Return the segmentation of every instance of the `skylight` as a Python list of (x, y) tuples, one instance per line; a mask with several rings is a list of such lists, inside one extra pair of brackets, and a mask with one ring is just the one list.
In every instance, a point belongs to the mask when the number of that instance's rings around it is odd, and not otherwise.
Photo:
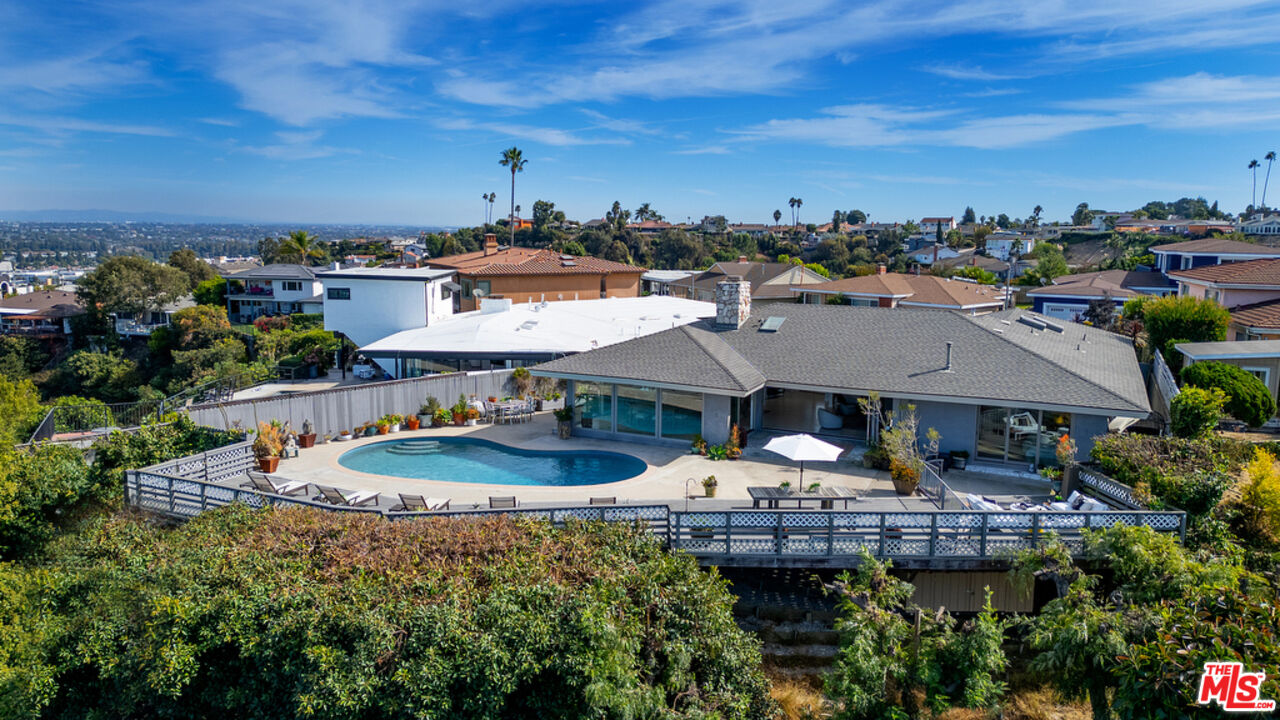
[(758, 331), (765, 332), (777, 332), (782, 325), (786, 318), (777, 316), (769, 316), (762, 324)]

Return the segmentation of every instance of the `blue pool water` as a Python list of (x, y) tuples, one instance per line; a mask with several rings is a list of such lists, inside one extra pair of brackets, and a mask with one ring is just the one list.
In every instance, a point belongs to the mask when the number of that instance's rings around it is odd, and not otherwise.
[(448, 482), (535, 486), (574, 486), (610, 483), (634, 477), (645, 471), (647, 465), (637, 458), (625, 454), (596, 451), (539, 451), (519, 449), (480, 439), (460, 437), (443, 437), (377, 442), (343, 453), (338, 459), (339, 464), (353, 470), (374, 474)]

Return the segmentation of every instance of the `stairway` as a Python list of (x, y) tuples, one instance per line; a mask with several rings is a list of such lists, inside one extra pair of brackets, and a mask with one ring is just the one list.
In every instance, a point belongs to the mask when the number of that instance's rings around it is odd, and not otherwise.
[(443, 449), (440, 443), (435, 440), (412, 440), (408, 441), (390, 444), (385, 450), (387, 453), (397, 455), (416, 456), (433, 455), (441, 453)]

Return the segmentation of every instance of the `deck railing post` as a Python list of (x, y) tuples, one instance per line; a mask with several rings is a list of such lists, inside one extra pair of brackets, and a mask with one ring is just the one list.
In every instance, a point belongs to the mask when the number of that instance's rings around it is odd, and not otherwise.
[(207, 509), (207, 484), (201, 482), (200, 487), (200, 507), (202, 512)]
[(834, 512), (828, 514), (827, 543), (827, 556), (834, 556)]
[(987, 544), (989, 529), (989, 513), (983, 511), (982, 518), (980, 541), (980, 557), (987, 557)]
[(205, 482), (209, 482), (209, 473), (208, 452), (204, 451), (201, 458), (202, 462), (203, 474), (203, 478)]
[(938, 535), (938, 513), (931, 513), (931, 526), (929, 543), (928, 548), (928, 553), (929, 557), (934, 557), (936, 554), (936, 543)]
[(879, 513), (879, 546), (878, 557), (884, 557), (886, 553), (886, 517), (884, 513)]
[(732, 511), (726, 511), (725, 516), (725, 555), (732, 555), (732, 544), (731, 540), (732, 526)]
[(780, 512), (776, 514), (775, 533), (775, 553), (779, 555), (783, 554), (783, 532), (782, 513)]
[(166, 477), (168, 485), (168, 489), (169, 511), (171, 514), (175, 513), (175, 494), (176, 490), (174, 484), (174, 479), (171, 477)]
[(1032, 530), (1031, 545), (1032, 549), (1036, 548), (1038, 545), (1040, 526), (1040, 513), (1033, 513), (1032, 520)]

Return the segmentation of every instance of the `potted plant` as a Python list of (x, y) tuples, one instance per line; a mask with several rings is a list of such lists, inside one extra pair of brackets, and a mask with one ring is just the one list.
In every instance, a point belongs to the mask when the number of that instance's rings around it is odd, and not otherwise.
[(791, 491), (792, 485), (790, 481), (782, 481), (779, 485), (779, 489), (786, 493), (790, 493)]
[(418, 417), (421, 426), (429, 426), (433, 424), (436, 413), (440, 408), (440, 402), (433, 396), (428, 396), (425, 403), (421, 406), (418, 412)]
[(554, 415), (557, 421), (557, 434), (562, 439), (569, 439), (572, 433), (572, 424), (574, 411), (572, 407), (565, 407), (554, 410)]
[(378, 428), (376, 423), (371, 422), (365, 424), (364, 432), (364, 436), (369, 437), (378, 434)]
[(403, 418), (401, 415), (392, 413), (384, 416), (390, 427), (389, 432), (398, 432), (401, 428), (403, 422)]
[(714, 475), (711, 475), (703, 479), (702, 484), (704, 488), (705, 496), (708, 498), (714, 498), (716, 495), (716, 490), (718, 483)]
[(810, 493), (815, 493), (821, 489), (821, 482), (812, 482), (807, 486), (806, 491)]
[(337, 438), (337, 440), (342, 441), (348, 441), (354, 438), (350, 431), (344, 429), (339, 431)]
[(477, 425), (480, 414), (479, 410), (474, 407), (468, 407), (465, 412), (465, 424), (468, 426), (473, 426)]
[(960, 470), (964, 470), (967, 465), (967, 461), (969, 457), (969, 452), (966, 450), (954, 450), (949, 453), (951, 459), (951, 463), (954, 468)]
[(934, 428), (926, 430), (923, 448), (919, 435), (919, 418), (913, 405), (908, 405), (901, 411), (887, 414), (883, 411), (878, 395), (873, 393), (870, 397), (860, 400), (864, 411), (869, 415), (875, 413), (879, 418), (879, 424), (883, 429), (880, 434), (880, 442), (889, 459), (889, 472), (897, 494), (908, 496), (914, 494), (925, 469), (925, 458), (937, 454), (940, 435)]
[(413, 431), (418, 430), (421, 424), (418, 416), (411, 414), (404, 415), (404, 422), (408, 430)]
[(691, 444), (691, 453), (706, 456), (707, 454), (708, 445), (704, 438), (700, 434), (696, 434)]
[(432, 418), (432, 427), (442, 427), (448, 424), (452, 418), (452, 413), (448, 410), (442, 407), (438, 407), (435, 411)]
[(258, 461), (260, 470), (265, 473), (272, 473), (276, 471), (280, 458), (280, 453), (283, 448), (280, 428), (272, 424), (259, 422), (258, 431), (253, 443), (253, 452)]
[(725, 447), (721, 445), (712, 445), (707, 447), (707, 455), (709, 459), (715, 461), (722, 460), (727, 458), (727, 452)]
[(331, 441), (332, 437), (329, 433), (325, 433), (322, 437), (321, 442), (323, 444), (327, 444)]
[(377, 421), (375, 425), (375, 430), (377, 435), (385, 435), (389, 433), (390, 429), (390, 424), (384, 416)]
[(497, 401), (497, 397), (495, 396), (488, 396), (486, 400), (490, 403), (496, 403)]
[(302, 428), (302, 432), (297, 435), (298, 446), (304, 449), (309, 448), (314, 446), (316, 438), (317, 437), (310, 419), (305, 419)]
[(455, 425), (463, 425), (466, 418), (466, 411), (468, 407), (465, 395), (460, 395), (457, 402), (451, 407), (453, 421)]
[(728, 440), (725, 444), (725, 455), (727, 459), (734, 460), (738, 459), (742, 453), (740, 442), (740, 432), (738, 427), (735, 423), (731, 428)]

